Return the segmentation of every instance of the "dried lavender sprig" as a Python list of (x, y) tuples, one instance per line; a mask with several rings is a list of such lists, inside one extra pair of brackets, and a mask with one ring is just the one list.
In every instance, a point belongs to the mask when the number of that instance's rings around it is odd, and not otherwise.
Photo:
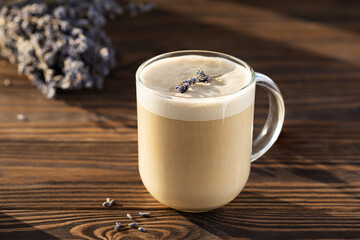
[(208, 83), (210, 80), (210, 76), (209, 76), (204, 73), (204, 71), (199, 70), (196, 72), (196, 76), (190, 78), (190, 80), (186, 80), (181, 82), (176, 88), (177, 89), (179, 93), (184, 93), (188, 91), (191, 86), (196, 84), (198, 82), (203, 82)]
[[(56, 5), (56, 1), (47, 1), (42, 3), (37, 3), (37, 1), (22, 1), (20, 4), (9, 7), (3, 7), (0, 14), (0, 21), (3, 25), (1, 34), (7, 33), (2, 46), (2, 55), (9, 58), (12, 62), (17, 62), (19, 72), (26, 74), (41, 91), (49, 97), (53, 97), (56, 88), (70, 89), (75, 88), (81, 88), (84, 84), (83, 80), (87, 80), (91, 83), (94, 79), (86, 79), (87, 72), (78, 68), (66, 69), (63, 63), (67, 56), (71, 56), (76, 60), (81, 52), (74, 51), (73, 46), (81, 42), (84, 38), (78, 38), (77, 31), (65, 32), (73, 29), (86, 30), (86, 27), (78, 26), (85, 21), (96, 33), (105, 22), (100, 19), (106, 9), (99, 5), (95, 5), (97, 0), (76, 2), (71, 0), (64, 3), (69, 5)], [(91, 12), (84, 10), (89, 9), (94, 9), (97, 14), (97, 18), (93, 17), (90, 21), (86, 19)], [(65, 30), (60, 27), (64, 23), (68, 23), (72, 22), (72, 26)], [(103, 4), (108, 4), (111, 0), (105, 0)], [(94, 77), (101, 76), (101, 75), (95, 73)], [(103, 45), (99, 40), (99, 45)], [(103, 60), (99, 60), (100, 65)]]
[(53, 97), (58, 89), (102, 88), (103, 79), (115, 65), (115, 52), (107, 35), (102, 29), (107, 19), (126, 13), (131, 15), (135, 12), (139, 13), (148, 11), (152, 8), (153, 4), (132, 4), (128, 2), (122, 2), (118, 3), (113, 0), (86, 0), (82, 1), (70, 0), (23, 0), (21, 1), (1, 1), (0, 6), (0, 54), (18, 65), (18, 71), (28, 76), (31, 81), (48, 97)]

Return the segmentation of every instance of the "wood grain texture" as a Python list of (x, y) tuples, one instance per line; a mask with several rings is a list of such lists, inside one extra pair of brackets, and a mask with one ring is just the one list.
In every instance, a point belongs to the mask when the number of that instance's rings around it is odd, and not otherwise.
[[(158, 8), (151, 13), (132, 19), (119, 19), (106, 26), (117, 52), (118, 65), (106, 80), (103, 91), (61, 92), (55, 100), (47, 100), (25, 78), (16, 73), (16, 67), (0, 58), (0, 239), (228, 239), (360, 239), (360, 32), (360, 1), (270, 1), (196, 0), (170, 1), (156, 0)], [(267, 154), (253, 164), (249, 181), (242, 193), (231, 203), (215, 211), (199, 214), (182, 213), (165, 207), (152, 198), (141, 183), (137, 168), (137, 134), (134, 72), (143, 61), (157, 54), (179, 49), (204, 49), (225, 52), (245, 60), (257, 71), (265, 73), (273, 78), (282, 91), (286, 106), (286, 119), (280, 138)], [(124, 227), (118, 232), (114, 231), (115, 222), (129, 223), (125, 213), (136, 215), (140, 211), (150, 211), (153, 217), (136, 219), (147, 229), (146, 233)], [(255, 133), (259, 131), (267, 115), (267, 101), (265, 93), (258, 88), (256, 99), (255, 120)], [(100, 205), (107, 196), (115, 199), (117, 203), (112, 209), (106, 209)], [(12, 87), (2, 86), (4, 78), (12, 79)], [(27, 121), (20, 121), (15, 117), (20, 113), (27, 117)]]

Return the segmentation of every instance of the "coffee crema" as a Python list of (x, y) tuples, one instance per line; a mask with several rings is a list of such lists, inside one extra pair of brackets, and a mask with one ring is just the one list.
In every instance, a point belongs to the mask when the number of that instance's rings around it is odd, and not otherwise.
[[(143, 183), (152, 196), (162, 203), (176, 209), (184, 211), (206, 211), (220, 207), (226, 204), (236, 197), (246, 184), (250, 170), (251, 149), (255, 87), (255, 82), (248, 86), (251, 79), (251, 71), (240, 65), (224, 58), (188, 55), (159, 60), (150, 64), (144, 68), (140, 75), (141, 83), (137, 83), (138, 117), (139, 170)], [(208, 75), (222, 75), (208, 83), (198, 83), (185, 93), (178, 93), (175, 88), (181, 81), (186, 80), (195, 75), (197, 70), (202, 70)]]

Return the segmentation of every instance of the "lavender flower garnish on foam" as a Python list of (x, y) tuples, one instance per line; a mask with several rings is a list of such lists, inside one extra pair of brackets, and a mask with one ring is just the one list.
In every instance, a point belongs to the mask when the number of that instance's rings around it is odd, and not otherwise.
[(198, 82), (203, 82), (207, 83), (209, 82), (211, 78), (215, 78), (221, 76), (221, 75), (214, 76), (210, 76), (204, 73), (204, 71), (199, 70), (196, 72), (196, 76), (191, 77), (189, 80), (185, 80), (180, 83), (176, 88), (177, 89), (179, 93), (184, 93), (188, 91), (190, 87), (194, 85)]

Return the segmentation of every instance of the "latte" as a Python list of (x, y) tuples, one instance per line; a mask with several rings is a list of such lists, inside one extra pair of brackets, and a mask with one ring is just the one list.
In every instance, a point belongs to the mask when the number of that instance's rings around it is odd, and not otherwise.
[[(255, 83), (251, 83), (251, 71), (237, 63), (220, 57), (209, 57), (197, 55), (188, 55), (177, 57), (171, 57), (148, 64), (141, 72), (137, 83), (139, 168), (142, 181), (152, 196), (162, 203), (175, 209), (193, 212), (206, 211), (220, 207), (226, 204), (236, 197), (246, 184), (250, 170)], [(185, 93), (179, 93), (175, 88), (181, 81), (189, 79), (195, 74), (197, 70), (202, 70), (208, 75), (217, 77), (211, 78), (209, 83), (198, 83), (193, 86)]]

